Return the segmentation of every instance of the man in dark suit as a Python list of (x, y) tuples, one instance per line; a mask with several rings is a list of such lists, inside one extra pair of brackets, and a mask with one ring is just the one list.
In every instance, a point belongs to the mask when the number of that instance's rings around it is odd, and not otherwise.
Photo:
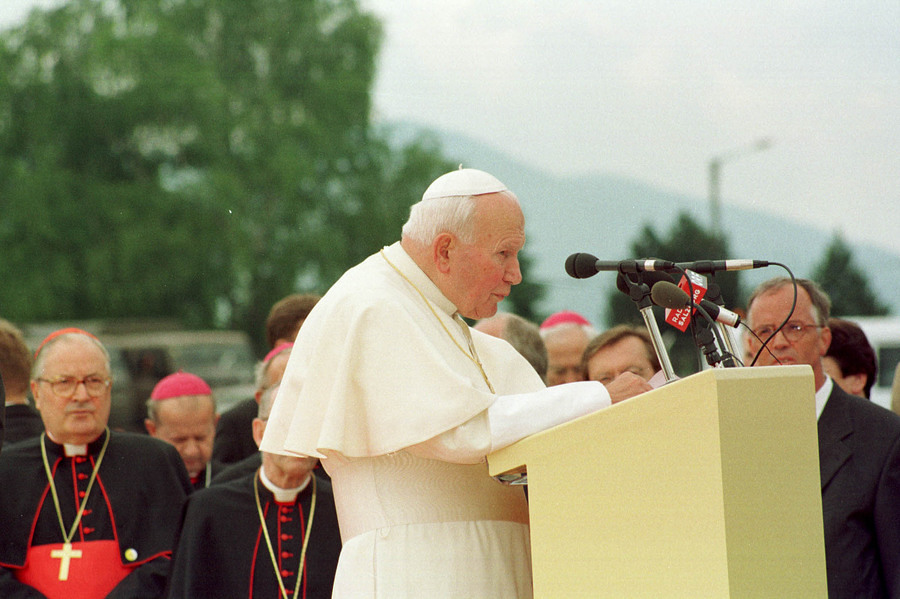
[(825, 374), (823, 360), (832, 338), (828, 325), (830, 300), (816, 283), (803, 279), (797, 280), (795, 308), (791, 314), (795, 288), (789, 278), (777, 278), (765, 282), (755, 290), (748, 304), (748, 324), (760, 339), (748, 336), (748, 348), (755, 356), (764, 340), (772, 337), (759, 356), (757, 365), (807, 364), (812, 367), (816, 391), (815, 406), (817, 415), (828, 594), (835, 598), (858, 597), (875, 598), (900, 596), (900, 439), (900, 417), (862, 398), (846, 393)]
[(0, 437), (4, 446), (26, 439), (38, 436), (44, 431), (44, 426), (39, 414), (30, 401), (28, 397), (32, 364), (32, 356), (21, 331), (7, 320), (0, 318), (0, 399), (5, 406), (5, 423), (3, 423), (3, 410), (0, 410)]

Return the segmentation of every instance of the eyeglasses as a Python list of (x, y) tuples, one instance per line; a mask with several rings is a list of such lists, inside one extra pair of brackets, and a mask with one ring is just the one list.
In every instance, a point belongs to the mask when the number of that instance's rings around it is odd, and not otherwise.
[(67, 399), (72, 397), (75, 393), (79, 385), (83, 383), (87, 392), (90, 396), (95, 397), (104, 392), (110, 386), (110, 378), (106, 378), (90, 376), (83, 379), (79, 379), (72, 377), (66, 377), (55, 379), (51, 379), (37, 378), (36, 380), (50, 384), (52, 390), (57, 396)]
[[(788, 322), (780, 331), (789, 342), (796, 342), (802, 337), (806, 329), (812, 328), (817, 329), (823, 328), (821, 325), (799, 323), (797, 322)], [(770, 337), (777, 327), (774, 325), (764, 325), (760, 327), (752, 330), (760, 341), (764, 341)]]

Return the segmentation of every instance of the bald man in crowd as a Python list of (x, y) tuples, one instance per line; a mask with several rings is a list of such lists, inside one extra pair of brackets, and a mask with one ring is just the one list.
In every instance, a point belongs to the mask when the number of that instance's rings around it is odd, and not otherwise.
[(540, 333), (547, 349), (548, 359), (547, 385), (552, 386), (560, 384), (584, 380), (581, 364), (583, 353), (588, 343), (597, 333), (588, 320), (576, 312), (568, 311), (562, 311), (554, 314), (544, 320), (540, 326)]

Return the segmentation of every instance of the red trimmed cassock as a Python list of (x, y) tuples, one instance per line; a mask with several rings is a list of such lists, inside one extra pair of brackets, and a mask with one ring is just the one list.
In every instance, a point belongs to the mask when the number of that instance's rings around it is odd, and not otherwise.
[(281, 596), (272, 560), (261, 525), (254, 490), (255, 483), (271, 544), (288, 597), (293, 598), (298, 579), (302, 575), (296, 599), (329, 599), (332, 594), (333, 581), (341, 546), (332, 489), (329, 481), (316, 476), (316, 502), (303, 569), (298, 568), (304, 539), (307, 533), (313, 489), (312, 480), (291, 498), (283, 497), (279, 501), (255, 472), (244, 477), (195, 492), (189, 499), (185, 509), (184, 522), (173, 560), (169, 595), (170, 599), (217, 599), (223, 597), (258, 599), (277, 599)]
[[(73, 599), (104, 597), (130, 599), (160, 597), (164, 591), (182, 506), (191, 489), (182, 459), (172, 445), (143, 435), (107, 431), (87, 446), (61, 446), (42, 436), (5, 449), (0, 459), (0, 597), (41, 597)], [(59, 500), (62, 521), (67, 534), (76, 518), (107, 434), (111, 437), (69, 551), (64, 551), (62, 531), (43, 462), (40, 443), (44, 443)]]

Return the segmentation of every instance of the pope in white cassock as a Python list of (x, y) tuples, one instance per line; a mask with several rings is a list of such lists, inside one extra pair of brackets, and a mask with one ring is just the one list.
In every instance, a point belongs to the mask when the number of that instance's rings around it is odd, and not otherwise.
[(521, 279), (517, 255), (525, 243), (524, 218), (515, 195), (493, 176), (476, 169), (458, 169), (435, 180), (412, 209), (399, 242), (383, 249), (344, 274), (316, 305), (300, 330), (260, 450), (319, 457), (332, 480), (343, 545), (334, 586), (334, 597), (528, 597), (532, 595), (527, 504), (521, 487), (504, 486), (489, 476), (485, 456), (526, 436), (651, 389), (640, 377), (626, 373), (607, 387), (595, 382), (572, 383), (546, 389), (534, 369), (505, 341), (471, 330), (461, 318), (481, 319), (495, 314), (498, 304)]

